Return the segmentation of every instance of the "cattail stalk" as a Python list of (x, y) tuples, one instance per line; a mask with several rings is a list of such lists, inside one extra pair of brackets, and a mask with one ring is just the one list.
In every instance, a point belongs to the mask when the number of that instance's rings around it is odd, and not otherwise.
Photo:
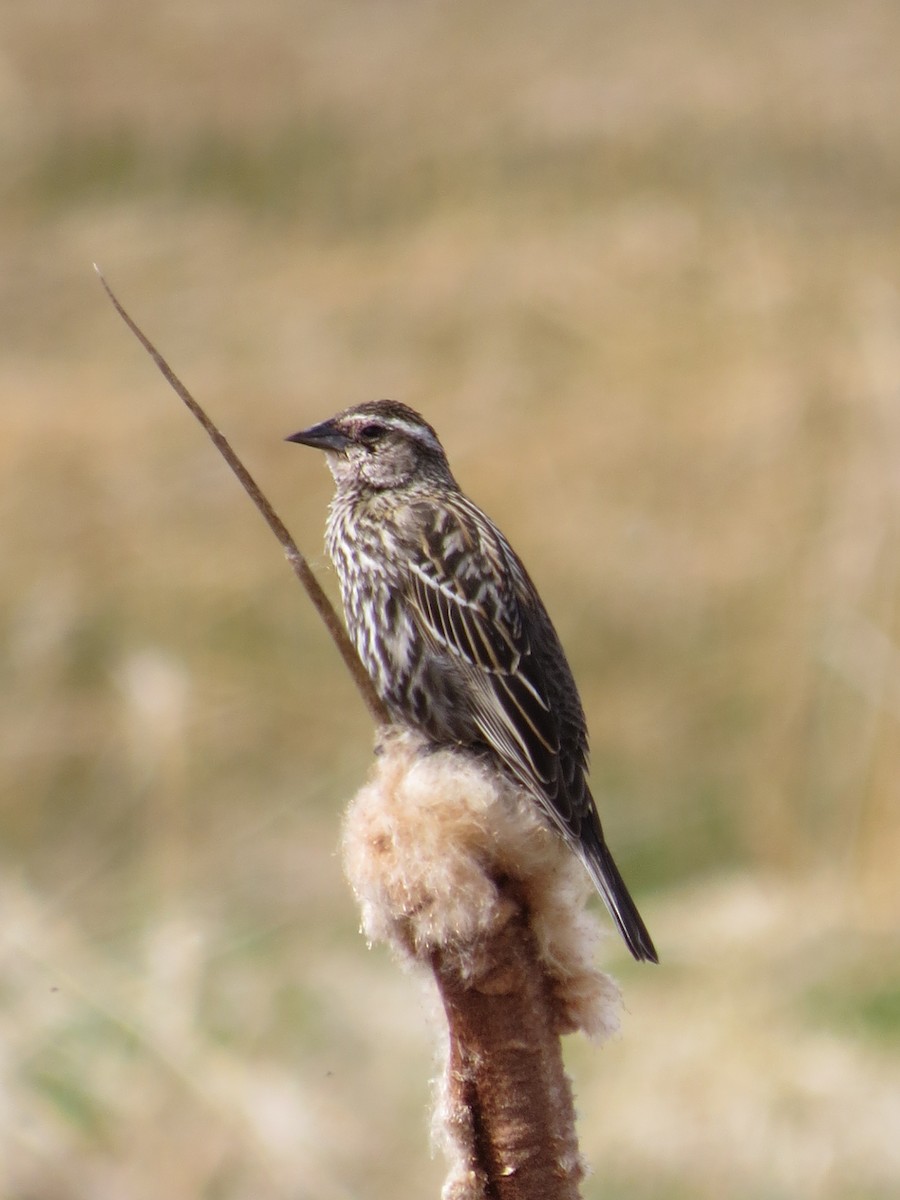
[(413, 733), (384, 732), (372, 777), (350, 805), (344, 822), (344, 867), (359, 901), (366, 935), (432, 971), (447, 1016), (448, 1038), (434, 1130), (451, 1163), (443, 1200), (574, 1200), (584, 1171), (577, 1144), (571, 1088), (562, 1063), (560, 1036), (578, 1030), (600, 1041), (617, 1028), (619, 996), (615, 984), (592, 964), (598, 928), (584, 906), (590, 886), (581, 864), (545, 823), (529, 796), (487, 764), (451, 749), (434, 750)]
[(434, 750), (413, 734), (388, 727), (386, 713), (336, 613), (289, 532), (225, 438), (120, 303), (98, 270), (99, 277), (113, 306), (171, 386), (206, 431), (274, 533), (336, 645), (380, 732), (373, 775), (351, 804), (344, 821), (344, 864), (360, 906), (365, 934), (431, 970), (447, 1017), (445, 1065), (435, 1116), (435, 1137), (444, 1147), (450, 1165), (442, 1200), (575, 1200), (585, 1171), (577, 1146), (572, 1090), (562, 1064), (560, 1035), (578, 1030), (600, 1040), (617, 1027), (618, 992), (614, 983), (591, 964), (597, 928), (585, 912), (587, 878), (580, 863), (541, 819), (532, 800), (490, 766), (453, 749)]

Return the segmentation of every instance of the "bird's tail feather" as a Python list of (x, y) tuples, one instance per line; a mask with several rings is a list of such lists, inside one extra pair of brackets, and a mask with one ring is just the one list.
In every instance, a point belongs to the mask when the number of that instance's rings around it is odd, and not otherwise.
[(600, 831), (589, 828), (583, 830), (578, 848), (585, 864), (613, 919), (635, 960), (658, 963), (658, 956), (654, 944)]

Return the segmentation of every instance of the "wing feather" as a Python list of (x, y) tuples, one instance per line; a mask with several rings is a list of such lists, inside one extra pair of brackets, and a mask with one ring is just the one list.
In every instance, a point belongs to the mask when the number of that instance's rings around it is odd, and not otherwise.
[(468, 528), (456, 540), (461, 543), (465, 534), (466, 552), (447, 559), (431, 544), (426, 559), (408, 563), (408, 595), (415, 615), (433, 654), (452, 656), (458, 669), (464, 673), (471, 715), (481, 736), (519, 780), (556, 808), (560, 800), (560, 722), (550, 703), (543, 674), (531, 648), (525, 612), (516, 591), (518, 564), (496, 530), (479, 525), (474, 536)]

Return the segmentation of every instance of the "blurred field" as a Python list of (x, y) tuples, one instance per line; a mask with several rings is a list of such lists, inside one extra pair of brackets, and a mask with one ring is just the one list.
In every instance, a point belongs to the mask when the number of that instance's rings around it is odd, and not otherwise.
[(611, 938), (607, 957), (625, 990), (624, 1036), (608, 1048), (570, 1044), (593, 1199), (879, 1200), (900, 1194), (900, 78), (900, 9), (888, 0), (780, 4), (421, 1), (5, 1), (0, 49), (0, 527), (3, 536), (0, 883), (0, 1195), (15, 1200), (288, 1200), (437, 1196), (443, 1169), (426, 1144), (432, 1005), (420, 983), (362, 944), (336, 852), (341, 806), (366, 773), (372, 739), (366, 716), (268, 532), (107, 304), (90, 267), (93, 260), (234, 442), (318, 565), (330, 481), (320, 462), (280, 438), (350, 402), (389, 394), (424, 410), (440, 432), (462, 483), (504, 527), (544, 591), (581, 683), (593, 733), (593, 779), (614, 847), (664, 956), (660, 970), (634, 969)]

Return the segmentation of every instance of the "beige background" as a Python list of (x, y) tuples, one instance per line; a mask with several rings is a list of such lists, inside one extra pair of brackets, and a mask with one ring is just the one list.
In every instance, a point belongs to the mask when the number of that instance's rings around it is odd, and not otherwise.
[(363, 945), (336, 854), (341, 806), (366, 773), (372, 738), (365, 713), (268, 532), (100, 293), (92, 260), (230, 436), (333, 588), (320, 547), (330, 481), (320, 461), (281, 437), (352, 402), (388, 394), (424, 410), (443, 438), (461, 482), (502, 525), (534, 573), (570, 652), (592, 726), (593, 779), (612, 843), (665, 960), (661, 969), (635, 968), (612, 937), (602, 951), (626, 992), (623, 1037), (606, 1049), (570, 1042), (592, 1198), (877, 1199), (900, 1192), (900, 730), (900, 8), (886, 0), (792, 4), (508, 2), (4, 0), (0, 49), (0, 620), (0, 1194), (13, 1198), (332, 1200), (437, 1196), (442, 1169), (427, 1149), (431, 1003), (421, 984)]

